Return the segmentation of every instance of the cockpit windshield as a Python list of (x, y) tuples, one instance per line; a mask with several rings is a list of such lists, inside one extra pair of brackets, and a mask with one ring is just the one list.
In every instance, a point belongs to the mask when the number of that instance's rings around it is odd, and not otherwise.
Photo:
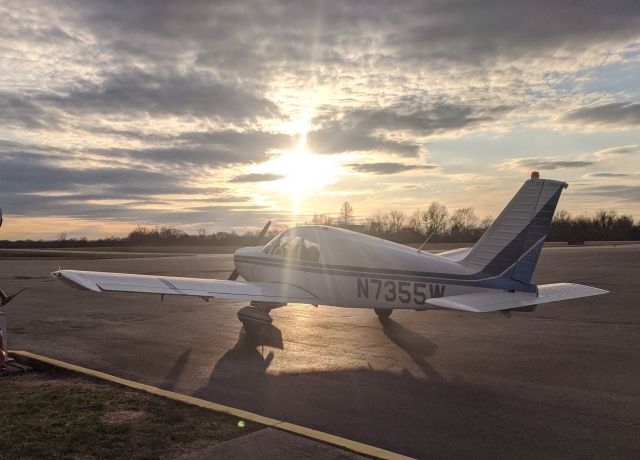
[(278, 240), (281, 238), (284, 233), (281, 233), (277, 235), (271, 240), (263, 247), (263, 252), (266, 254), (271, 254), (275, 245), (276, 245)]
[(302, 260), (316, 262), (320, 259), (321, 249), (319, 244), (310, 240), (286, 231), (277, 236), (264, 246), (263, 251), (265, 254), (297, 260)]

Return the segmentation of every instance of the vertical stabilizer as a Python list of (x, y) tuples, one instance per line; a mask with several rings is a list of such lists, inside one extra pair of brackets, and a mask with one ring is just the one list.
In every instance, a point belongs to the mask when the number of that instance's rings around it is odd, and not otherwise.
[(561, 191), (569, 185), (560, 181), (539, 179), (539, 173), (533, 172), (530, 180), (526, 181), (507, 206), (474, 246), (469, 254), (461, 263), (491, 276), (503, 276), (526, 285), (530, 283), (557, 204)]

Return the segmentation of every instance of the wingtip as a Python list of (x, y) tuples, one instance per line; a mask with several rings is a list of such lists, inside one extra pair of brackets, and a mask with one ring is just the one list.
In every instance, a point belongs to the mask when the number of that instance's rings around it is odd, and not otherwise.
[(100, 292), (102, 291), (98, 285), (92, 280), (88, 276), (83, 276), (82, 272), (80, 272), (73, 270), (58, 270), (51, 273), (56, 278), (75, 288), (80, 289), (85, 289), (90, 290), (96, 292)]

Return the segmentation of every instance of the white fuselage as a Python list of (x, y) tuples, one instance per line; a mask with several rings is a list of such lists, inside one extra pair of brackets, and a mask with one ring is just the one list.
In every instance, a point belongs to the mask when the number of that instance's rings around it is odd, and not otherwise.
[(465, 276), (472, 275), (474, 271), (454, 261), (437, 255), (426, 253), (395, 243), (335, 227), (313, 226), (303, 226), (288, 230), (263, 247), (251, 247), (238, 250), (235, 255), (236, 266), (246, 281), (284, 283), (294, 285), (314, 294), (318, 299), (316, 304), (360, 308), (426, 309), (425, 301), (430, 298), (465, 294), (488, 290), (464, 281)]

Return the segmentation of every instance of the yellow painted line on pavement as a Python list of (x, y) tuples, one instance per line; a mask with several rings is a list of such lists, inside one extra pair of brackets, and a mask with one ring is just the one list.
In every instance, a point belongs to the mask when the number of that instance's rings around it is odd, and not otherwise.
[(373, 457), (392, 460), (411, 459), (411, 457), (404, 456), (387, 450), (294, 424), (263, 416), (254, 413), (166, 390), (79, 366), (26, 351), (9, 351), (10, 355), (27, 364), (32, 361), (82, 374), (142, 391), (169, 399), (231, 415), (243, 419), (258, 423), (346, 449), (354, 452)]

